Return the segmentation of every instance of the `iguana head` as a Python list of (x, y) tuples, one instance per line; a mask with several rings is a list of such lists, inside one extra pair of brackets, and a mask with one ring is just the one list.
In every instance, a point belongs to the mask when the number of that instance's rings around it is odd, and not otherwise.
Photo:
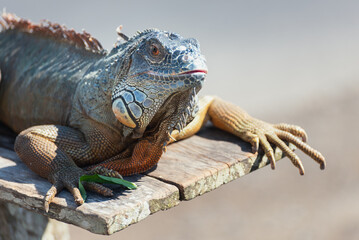
[(205, 58), (201, 53), (198, 41), (194, 39), (186, 39), (174, 33), (156, 30), (146, 30), (127, 40), (127, 42), (118, 48), (122, 48), (121, 63), (121, 69), (112, 94), (112, 109), (117, 119), (126, 126), (134, 130), (133, 137), (137, 138), (142, 136), (145, 131), (150, 129), (154, 130), (159, 123), (165, 121), (167, 130), (169, 132), (176, 128), (180, 130), (185, 124), (187, 120), (196, 110), (196, 96), (201, 87), (207, 73), (207, 68)]

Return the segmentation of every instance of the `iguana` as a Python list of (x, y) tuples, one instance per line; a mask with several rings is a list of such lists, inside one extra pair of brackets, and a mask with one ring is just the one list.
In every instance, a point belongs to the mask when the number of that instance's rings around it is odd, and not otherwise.
[[(166, 145), (176, 140), (184, 139), (196, 133), (208, 119), (214, 126), (233, 134), (250, 143), (255, 154), (261, 145), (274, 170), (275, 162), (271, 143), (280, 148), (299, 170), (300, 174), (304, 174), (304, 169), (300, 159), (283, 141), (292, 143), (320, 164), (321, 169), (325, 168), (325, 160), (323, 155), (306, 144), (307, 135), (303, 129), (297, 126), (286, 124), (270, 124), (254, 118), (237, 106), (213, 96), (197, 97), (207, 74), (206, 60), (200, 51), (199, 41), (191, 38), (187, 39), (175, 33), (153, 29), (144, 30), (129, 38), (118, 29), (118, 33), (121, 38), (110, 52), (106, 52), (98, 41), (86, 32), (78, 33), (63, 26), (45, 21), (40, 24), (35, 24), (17, 17), (12, 14), (4, 13), (0, 35), (0, 68), (1, 72), (0, 93), (0, 120), (18, 133), (15, 143), (15, 151), (24, 163), (34, 172), (47, 179), (53, 184), (44, 198), (45, 211), (49, 211), (49, 205), (56, 194), (65, 188), (71, 192), (77, 204), (84, 204), (78, 188), (79, 179), (81, 175), (99, 173), (106, 176), (120, 177), (144, 172), (152, 168), (159, 160)], [(86, 183), (85, 188), (106, 196), (112, 196), (112, 190), (97, 183)]]

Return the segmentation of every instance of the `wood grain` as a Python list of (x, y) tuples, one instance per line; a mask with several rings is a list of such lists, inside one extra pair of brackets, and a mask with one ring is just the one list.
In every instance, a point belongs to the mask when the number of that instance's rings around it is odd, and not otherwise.
[(111, 234), (139, 221), (145, 218), (151, 214), (160, 210), (164, 210), (176, 206), (179, 202), (179, 191), (175, 186), (165, 183), (153, 178), (141, 175), (136, 175), (125, 179), (134, 182), (138, 185), (138, 190), (124, 190), (120, 188), (115, 189), (115, 196), (111, 198), (107, 198), (94, 194), (90, 193), (85, 204), (78, 206), (74, 203), (73, 198), (68, 191), (62, 191), (54, 200), (50, 207), (49, 213), (45, 213), (43, 207), (43, 198), (51, 184), (28, 169), (20, 160), (13, 151), (4, 148), (0, 148), (0, 201), (10, 202), (28, 210), (34, 211), (49, 217), (64, 222), (73, 224), (95, 233), (104, 234)]
[[(251, 145), (227, 133), (212, 127), (207, 127), (197, 135), (192, 137), (175, 143), (170, 146), (159, 162), (155, 171), (146, 173), (147, 175), (175, 185), (180, 189), (181, 200), (189, 200), (217, 188), (222, 185), (247, 174), (270, 163), (267, 158), (260, 151), (259, 155), (251, 153)], [(275, 158), (278, 160), (283, 157), (282, 151), (276, 147), (275, 152)], [(291, 146), (292, 150), (295, 147)]]
[[(73, 198), (68, 191), (63, 191), (55, 198), (53, 203), (50, 207), (49, 213), (44, 212), (42, 199), (51, 185), (48, 181), (40, 177), (28, 169), (20, 160), (12, 149), (15, 136), (9, 129), (0, 124), (0, 201), (6, 201), (55, 219), (76, 225), (95, 233), (104, 234), (111, 234), (139, 221), (160, 210), (166, 210), (179, 204), (180, 200), (189, 200), (217, 188), (223, 184), (245, 175), (270, 163), (265, 156), (251, 153), (251, 146), (235, 137), (212, 127), (207, 127), (196, 135), (190, 138), (170, 145), (158, 164), (154, 169), (142, 175), (139, 174), (125, 179), (135, 182), (138, 186), (137, 190), (124, 190), (120, 188), (115, 189), (115, 196), (111, 198), (106, 198), (90, 192), (87, 202), (79, 207), (74, 203)], [(276, 159), (282, 158), (282, 152), (276, 149)]]

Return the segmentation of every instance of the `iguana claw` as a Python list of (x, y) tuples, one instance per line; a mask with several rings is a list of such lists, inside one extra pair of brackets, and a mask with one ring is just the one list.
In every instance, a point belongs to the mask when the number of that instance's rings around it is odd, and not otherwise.
[(59, 184), (54, 184), (48, 191), (45, 196), (44, 199), (44, 208), (47, 213), (49, 210), (49, 205), (58, 192), (60, 192), (63, 188), (63, 186)]
[[(70, 169), (66, 169), (65, 173), (58, 173), (53, 175), (49, 178), (53, 183), (52, 187), (48, 191), (44, 198), (44, 208), (46, 212), (48, 212), (50, 203), (51, 203), (56, 195), (64, 188), (65, 188), (71, 192), (77, 205), (81, 205), (85, 202), (81, 195), (78, 185), (79, 180), (82, 175), (89, 175), (98, 174), (110, 177), (118, 178), (123, 179), (121, 175), (116, 171), (99, 166), (89, 171), (85, 171), (80, 168), (74, 167)], [(82, 182), (85, 189), (99, 194), (105, 196), (113, 196), (113, 191), (110, 189), (98, 183), (92, 182)]]

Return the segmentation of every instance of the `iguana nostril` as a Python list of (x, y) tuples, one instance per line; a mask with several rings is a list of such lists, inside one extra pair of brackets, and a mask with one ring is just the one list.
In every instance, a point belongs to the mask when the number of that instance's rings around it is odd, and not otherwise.
[(182, 57), (182, 61), (186, 63), (189, 62), (193, 61), (193, 57), (188, 54), (186, 54)]

